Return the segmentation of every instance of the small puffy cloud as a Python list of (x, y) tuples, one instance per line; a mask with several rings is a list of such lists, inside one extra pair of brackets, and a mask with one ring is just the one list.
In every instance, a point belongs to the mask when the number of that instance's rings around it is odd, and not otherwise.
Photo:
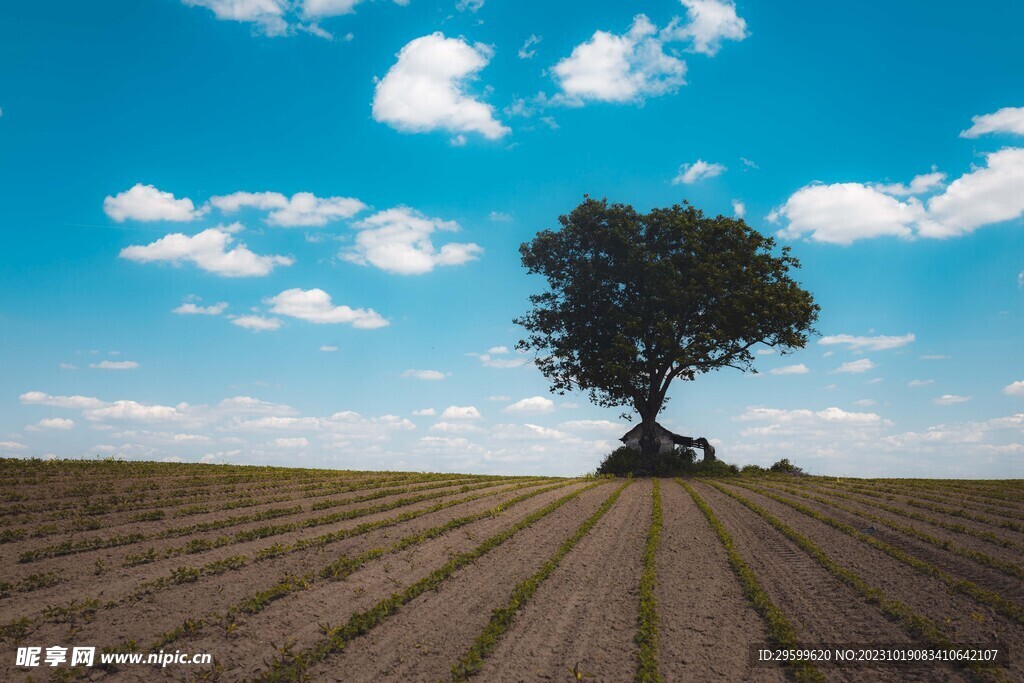
[(1003, 388), (1002, 393), (1011, 396), (1024, 396), (1024, 381), (1015, 381)]
[(17, 451), (26, 450), (28, 447), (25, 445), (18, 442), (10, 441), (0, 441), (0, 452), (8, 451)]
[(458, 0), (456, 4), (456, 9), (461, 12), (469, 12), (474, 13), (481, 9), (485, 5), (485, 0)]
[(664, 30), (668, 38), (675, 40), (692, 39), (691, 51), (713, 56), (717, 53), (723, 40), (743, 41), (749, 35), (745, 20), (737, 15), (735, 3), (731, 0), (680, 0), (687, 10), (689, 23), (681, 26), (677, 20)]
[(377, 84), (372, 106), (373, 118), (400, 131), (412, 133), (445, 130), (455, 134), (476, 132), (491, 140), (499, 139), (509, 133), (510, 129), (494, 119), (494, 107), (474, 98), (465, 91), (466, 83), (488, 64), (492, 55), (492, 49), (482, 44), (471, 45), (461, 39), (445, 37), (442, 33), (436, 32), (413, 40), (403, 47), (397, 56), (397, 61)]
[(588, 432), (599, 432), (607, 434), (618, 434), (626, 431), (626, 428), (621, 424), (605, 420), (574, 420), (560, 423), (559, 427), (566, 430)]
[(791, 375), (806, 374), (811, 371), (803, 364), (794, 364), (790, 365), (771, 369), (770, 373), (774, 375)]
[(207, 306), (202, 306), (192, 301), (187, 300), (171, 311), (174, 313), (185, 315), (203, 315), (214, 316), (221, 315), (226, 309), (228, 305), (226, 302), (221, 302)]
[(73, 428), (75, 424), (73, 420), (61, 418), (47, 418), (39, 421), (35, 426), (40, 429), (69, 430)]
[(557, 63), (551, 70), (562, 91), (560, 98), (564, 103), (578, 105), (587, 100), (618, 103), (642, 101), (646, 98), (673, 92), (685, 83), (686, 64), (681, 60), (665, 53), (657, 28), (644, 14), (634, 16), (633, 24), (625, 34), (618, 35), (599, 30), (586, 42), (575, 46), (571, 54)]
[(108, 370), (130, 370), (140, 368), (140, 363), (133, 361), (115, 361), (103, 360), (103, 361), (89, 365), (90, 368)]
[(61, 362), (58, 367), (63, 370), (76, 370), (79, 368), (71, 363)]
[(526, 363), (527, 359), (521, 355), (511, 357), (507, 357), (510, 353), (508, 347), (502, 346), (491, 347), (486, 353), (478, 353), (472, 352), (467, 354), (468, 356), (475, 357), (480, 361), (483, 366), (487, 367), (504, 369), (520, 367)]
[(488, 216), (488, 219), (494, 222), (510, 222), (514, 219), (510, 214), (496, 211), (491, 211)]
[(273, 331), (281, 328), (281, 322), (278, 318), (273, 318), (256, 315), (246, 315), (242, 316), (236, 316), (231, 319), (232, 324), (255, 332), (264, 331)]
[(672, 185), (681, 184), (692, 184), (705, 179), (714, 177), (724, 173), (727, 169), (725, 166), (717, 163), (709, 163), (699, 159), (691, 164), (685, 164), (681, 166), (679, 172), (672, 180)]
[(435, 370), (420, 370), (410, 369), (402, 372), (402, 377), (411, 378), (421, 380), (433, 381), (442, 380), (446, 377), (445, 373)]
[(487, 400), (491, 401), (502, 402), (506, 402), (512, 399), (511, 397), (506, 395), (492, 395), (487, 397)]
[[(1006, 148), (986, 155), (986, 166), (974, 169), (951, 182), (943, 191), (932, 196), (924, 203), (916, 197), (900, 200), (876, 186), (859, 183), (812, 184), (798, 190), (781, 206), (772, 211), (767, 218), (772, 222), (787, 221), (787, 225), (776, 233), (781, 237), (791, 239), (806, 237), (810, 240), (846, 246), (857, 240), (886, 236), (906, 238), (917, 237), (943, 239), (967, 234), (981, 227), (1015, 219), (1024, 214), (1024, 192), (1019, 191), (1024, 182), (1024, 148)], [(935, 180), (926, 176), (920, 185), (927, 185)]]
[(146, 246), (130, 246), (121, 250), (120, 257), (140, 263), (167, 262), (177, 265), (188, 261), (205, 271), (227, 277), (244, 277), (268, 275), (277, 265), (289, 266), (295, 262), (292, 258), (283, 256), (260, 256), (251, 251), (243, 244), (231, 247), (233, 240), (232, 233), (237, 231), (237, 224), (230, 226), (221, 226), (205, 230), (193, 236), (177, 233), (169, 234)]
[(937, 354), (928, 354), (920, 356), (920, 360), (929, 360), (927, 361), (936, 360), (945, 360), (951, 357), (947, 355)]
[(910, 196), (928, 193), (933, 191), (943, 186), (946, 177), (945, 173), (934, 171), (933, 172), (916, 176), (911, 181), (908, 186), (899, 183), (893, 184), (875, 185), (875, 188), (886, 194), (897, 196)]
[(482, 429), (470, 423), (464, 422), (451, 422), (439, 421), (430, 427), (428, 431), (440, 433), (475, 433), (482, 432)]
[(414, 410), (412, 414), (415, 416), (427, 417), (436, 415), (436, 410), (432, 408), (422, 409)]
[(343, 197), (332, 197), (320, 198), (309, 192), (297, 192), (290, 198), (278, 192), (237, 192), (227, 195), (217, 196), (210, 198), (210, 204), (226, 213), (233, 213), (242, 208), (249, 207), (268, 212), (267, 223), (282, 227), (321, 227), (332, 221), (350, 218), (367, 208), (363, 202), (355, 198)]
[(551, 412), (554, 408), (554, 402), (550, 399), (540, 396), (525, 398), (509, 405), (502, 410), (506, 413), (531, 414), (535, 414)]
[(1024, 270), (1023, 270), (1018, 273), (1017, 278), (1017, 284), (1018, 288), (1024, 288)]
[(861, 399), (854, 401), (854, 404), (860, 407), (869, 407), (875, 405), (876, 401), (872, 399)]
[(454, 419), (458, 420), (467, 419), (479, 419), (481, 415), (477, 408), (473, 406), (466, 406), (462, 407), (452, 405), (445, 409), (441, 416), (444, 420)]
[(842, 364), (835, 370), (832, 372), (839, 373), (844, 373), (857, 374), (865, 372), (876, 367), (869, 359), (863, 358), (855, 361), (847, 362)]
[(283, 448), (306, 448), (309, 444), (308, 438), (300, 437), (286, 437), (274, 439), (271, 443), (272, 445)]
[(833, 345), (845, 345), (851, 349), (860, 351), (864, 350), (875, 351), (889, 350), (903, 347), (915, 341), (916, 337), (912, 332), (901, 336), (857, 336), (846, 334), (823, 336), (817, 343), (828, 346)]
[(103, 206), (105, 213), (118, 223), (128, 220), (142, 221), (146, 222), (163, 220), (184, 222), (193, 220), (202, 215), (202, 211), (197, 211), (191, 199), (186, 198), (176, 199), (172, 193), (159, 190), (155, 186), (138, 183), (128, 190), (105, 198)]
[(1006, 133), (1016, 135), (1024, 135), (1024, 107), (1004, 107), (993, 113), (972, 117), (972, 127), (961, 132), (959, 137), (968, 138), (975, 138), (985, 134), (1000, 133)]
[(733, 199), (732, 204), (733, 212), (735, 217), (741, 219), (745, 217), (746, 211), (745, 203), (737, 199)]
[(475, 243), (449, 243), (436, 250), (431, 237), (437, 231), (455, 232), (460, 229), (456, 222), (427, 217), (418, 211), (405, 207), (397, 207), (379, 212), (353, 225), (358, 231), (354, 246), (341, 252), (340, 256), (345, 260), (361, 265), (371, 265), (387, 272), (404, 275), (416, 275), (431, 272), (435, 267), (461, 265), (478, 258), (483, 249)]
[(345, 305), (335, 306), (329, 294), (320, 289), (303, 290), (298, 287), (280, 292), (277, 296), (266, 299), (265, 303), (271, 306), (272, 313), (296, 318), (317, 324), (350, 324), (357, 329), (373, 329), (389, 325), (389, 322), (372, 309), (354, 309)]
[(908, 388), (916, 388), (930, 385), (934, 383), (934, 379), (930, 379), (926, 380), (910, 380), (907, 384)]
[(963, 396), (950, 394), (946, 394), (932, 400), (933, 402), (939, 405), (952, 405), (962, 403), (970, 400), (971, 396)]
[(30, 391), (20, 395), (19, 399), (23, 404), (30, 405), (43, 405), (53, 407), (76, 409), (86, 409), (99, 408), (108, 404), (97, 398), (77, 395), (69, 396), (54, 396), (43, 392), (35, 391)]
[(518, 52), (519, 59), (531, 59), (535, 56), (537, 51), (535, 47), (537, 45), (542, 41), (542, 37), (532, 34), (524, 41)]
[(885, 422), (880, 416), (874, 413), (851, 412), (835, 407), (830, 407), (820, 411), (815, 411), (804, 409), (776, 409), (757, 407), (750, 407), (736, 419), (743, 421), (761, 421), (782, 424), (815, 422), (822, 423), (860, 425), (881, 424)]
[(330, 345), (322, 345), (319, 347), (319, 351), (324, 352), (336, 352), (340, 349), (336, 346)]

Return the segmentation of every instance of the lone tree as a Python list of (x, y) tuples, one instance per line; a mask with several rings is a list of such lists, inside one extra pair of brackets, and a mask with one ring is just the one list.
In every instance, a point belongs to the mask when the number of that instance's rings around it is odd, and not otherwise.
[(530, 333), (516, 347), (536, 352), (535, 364), (552, 383), (552, 391), (586, 390), (593, 402), (606, 407), (628, 406), (641, 417), (641, 447), (644, 472), (652, 472), (658, 449), (654, 421), (666, 403), (667, 390), (674, 379), (693, 380), (700, 374), (727, 367), (754, 371), (752, 347), (761, 343), (785, 352), (804, 347), (820, 309), (789, 273), (800, 265), (785, 246), (775, 255), (776, 243), (737, 219), (707, 216), (687, 203), (640, 214), (629, 205), (611, 204), (586, 197), (568, 216), (560, 216), (561, 230), (544, 230), (519, 248), (528, 272), (546, 277), (548, 290), (531, 296), (532, 310), (514, 321)]

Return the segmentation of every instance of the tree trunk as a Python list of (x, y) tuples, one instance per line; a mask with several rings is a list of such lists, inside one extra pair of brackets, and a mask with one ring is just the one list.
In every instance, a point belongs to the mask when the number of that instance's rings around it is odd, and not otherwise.
[(641, 436), (640, 440), (641, 454), (641, 470), (637, 473), (644, 476), (653, 476), (655, 472), (655, 466), (660, 449), (660, 444), (657, 437), (656, 430), (655, 413), (641, 415)]

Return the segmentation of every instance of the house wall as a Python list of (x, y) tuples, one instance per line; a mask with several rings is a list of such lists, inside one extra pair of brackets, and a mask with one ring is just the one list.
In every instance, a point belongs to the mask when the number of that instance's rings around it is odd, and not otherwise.
[[(659, 453), (668, 453), (672, 452), (674, 448), (674, 444), (671, 438), (659, 438)], [(624, 445), (630, 448), (640, 450), (639, 437), (627, 439), (624, 443)]]

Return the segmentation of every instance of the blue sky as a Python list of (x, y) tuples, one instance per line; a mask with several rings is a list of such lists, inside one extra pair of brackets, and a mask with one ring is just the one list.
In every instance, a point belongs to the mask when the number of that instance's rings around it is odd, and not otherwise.
[(804, 264), (798, 277), (821, 304), (820, 336), (792, 356), (760, 355), (757, 376), (727, 370), (674, 386), (661, 422), (678, 432), (712, 438), (726, 462), (769, 464), (786, 456), (815, 473), (874, 476), (1024, 477), (1024, 62), (1018, 45), (1024, 7), (1014, 2), (786, 3), (717, 0), (563, 3), (487, 0), (112, 0), (101, 3), (6, 3), (0, 20), (0, 455), (103, 456), (344, 468), (571, 474), (591, 471), (629, 425), (581, 396), (558, 396), (514, 348), (521, 332), (512, 323), (543, 284), (520, 267), (517, 246), (591, 194), (644, 210), (688, 200), (709, 214), (737, 215), (791, 247)]

